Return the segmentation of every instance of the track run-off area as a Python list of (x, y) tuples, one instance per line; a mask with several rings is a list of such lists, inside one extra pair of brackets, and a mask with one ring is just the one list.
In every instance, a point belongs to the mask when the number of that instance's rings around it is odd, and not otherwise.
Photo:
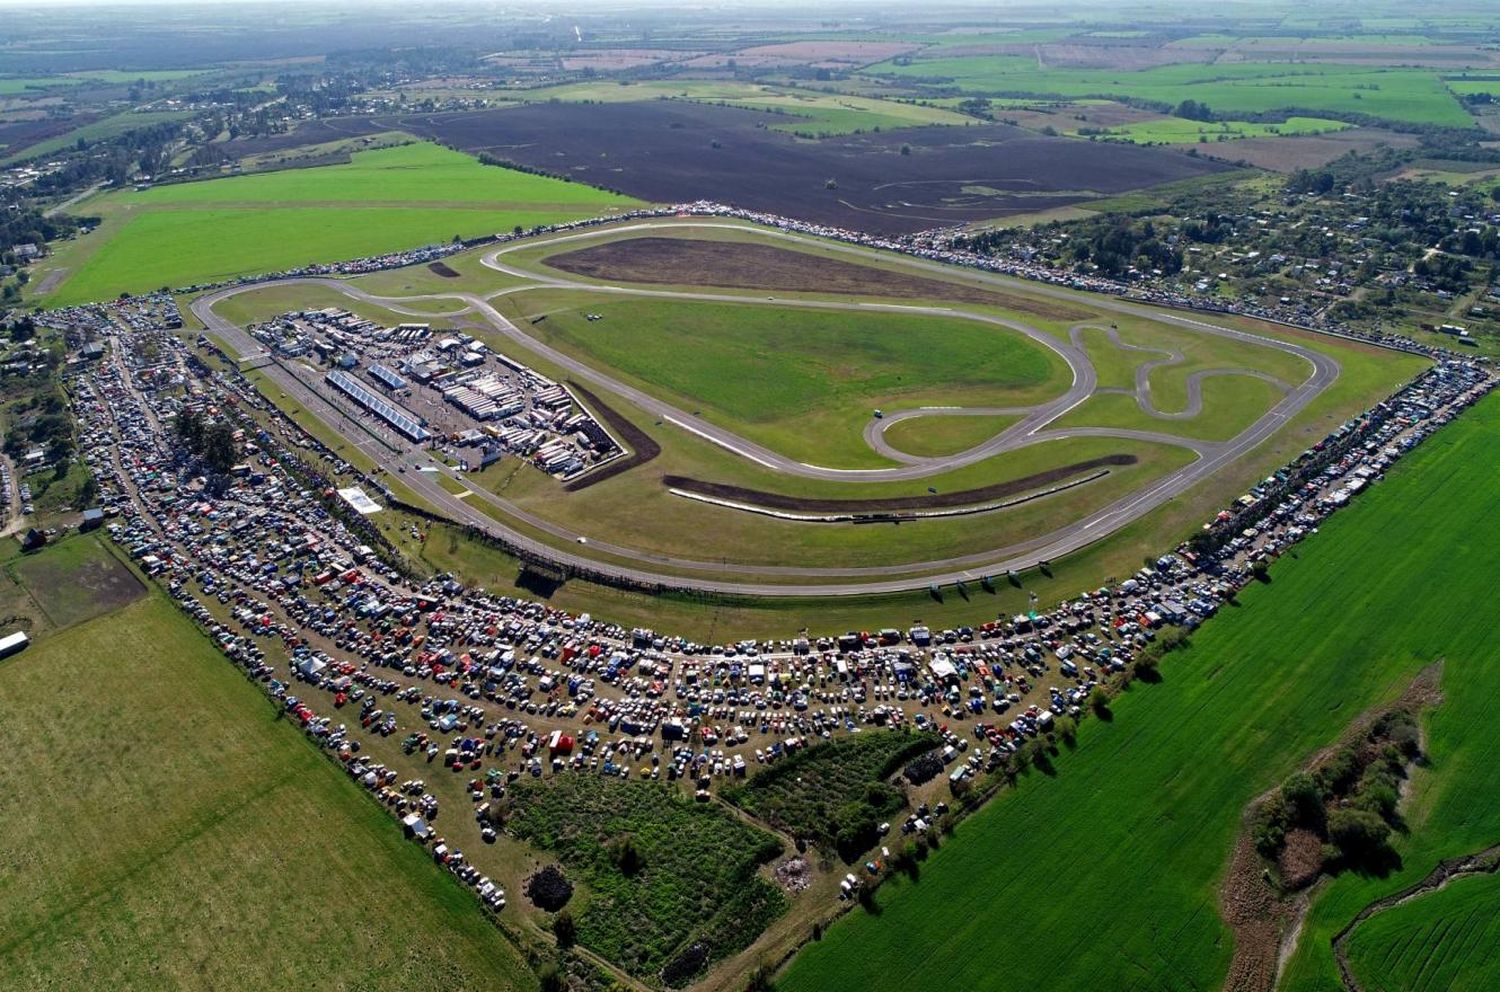
[[(661, 220), (541, 236), (486, 251), (479, 257), (484, 268), (522, 282), (482, 296), (470, 291), (381, 296), (337, 278), (303, 278), (251, 283), (204, 294), (191, 303), (192, 312), (241, 362), (254, 361), (281, 392), (362, 449), (443, 514), (494, 535), (517, 549), (567, 568), (668, 588), (729, 595), (817, 597), (902, 592), (1025, 569), (1066, 556), (1111, 535), (1212, 477), (1266, 442), (1338, 380), (1338, 360), (1310, 347), (1098, 294), (1086, 294), (1090, 308), (1297, 356), (1307, 365), (1307, 376), (1291, 383), (1255, 369), (1203, 368), (1186, 374), (1186, 405), (1180, 410), (1161, 410), (1151, 396), (1151, 371), (1185, 361), (1180, 351), (1126, 344), (1107, 320), (1076, 323), (1058, 337), (1018, 319), (957, 307), (649, 288), (587, 281), (512, 264), (506, 257), (518, 251), (662, 231), (751, 234), (778, 242), (951, 277), (958, 275), (999, 289), (1077, 303), (1080, 292), (772, 229), (719, 222)], [(217, 313), (214, 306), (238, 294), (297, 285), (328, 288), (355, 300), (415, 318), (477, 316), (497, 334), (562, 369), (567, 375), (625, 400), (648, 414), (775, 474), (824, 482), (890, 482), (925, 479), (1040, 443), (1076, 438), (1110, 438), (1176, 446), (1191, 451), (1192, 460), (1076, 519), (1000, 547), (925, 561), (849, 566), (754, 564), (678, 556), (620, 545), (544, 518), (481, 486), (460, 498), (439, 483), (446, 468), (426, 451), (339, 409), (241, 327)], [(799, 461), (683, 409), (539, 339), (496, 309), (494, 300), (537, 288), (610, 296), (813, 310), (915, 315), (972, 321), (1022, 335), (1066, 362), (1072, 381), (1059, 396), (1032, 406), (920, 407), (884, 410), (863, 429), (871, 450), (897, 464), (879, 468), (837, 468)], [(1227, 440), (1208, 440), (1172, 434), (1170, 425), (1201, 413), (1203, 380), (1235, 374), (1268, 381), (1281, 397), (1255, 421)], [(896, 449), (883, 436), (890, 426), (916, 417), (1002, 416), (1015, 418), (991, 437), (958, 453), (919, 457)], [(1131, 392), (1143, 416), (1162, 422), (1163, 430), (1104, 426), (1055, 426), (1057, 421), (1091, 398), (1111, 392)], [(1099, 332), (1120, 350), (1154, 356), (1135, 368), (1133, 389), (1103, 387), (1082, 338), (1085, 332)], [(440, 312), (411, 304), (453, 301), (453, 309)]]

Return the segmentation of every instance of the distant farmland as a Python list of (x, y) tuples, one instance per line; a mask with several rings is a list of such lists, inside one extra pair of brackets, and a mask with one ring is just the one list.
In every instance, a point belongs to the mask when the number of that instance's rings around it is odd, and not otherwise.
[(1169, 150), (1094, 143), (1046, 136), (1003, 125), (924, 127), (804, 141), (765, 127), (769, 114), (749, 110), (662, 100), (604, 105), (546, 104), (497, 110), (389, 118), (383, 125), (657, 202), (714, 199), (744, 207), (883, 234), (894, 234), (1078, 203), (1102, 194), (1113, 194), (1225, 170), (1229, 167)]
[(102, 216), (105, 222), (93, 233), (61, 245), (35, 276), (44, 286), (50, 272), (61, 271), (61, 281), (39, 297), (38, 303), (61, 305), (114, 297), (119, 293), (180, 286), (394, 251), (447, 240), (603, 214), (611, 209), (635, 205), (632, 200), (583, 185), (485, 165), (468, 156), (423, 142), (355, 154), (350, 164), (240, 176), (104, 194), (77, 205), (77, 214)]
[[(1437, 575), (1461, 589), (1500, 568), (1500, 543), (1487, 515), (1496, 460), (1491, 438), (1500, 425), (1500, 398), (1492, 396), (1391, 472), (1388, 480), (1298, 549), (1299, 559), (1274, 566), (1270, 584), (1253, 588), (1164, 663), (1162, 686), (1138, 686), (1115, 701), (1113, 723), (1086, 722), (1075, 754), (1063, 755), (1055, 779), (1035, 773), (964, 823), (912, 882), (881, 889), (878, 914), (855, 912), (807, 947), (776, 984), (785, 992), (831, 989), (963, 988), (968, 990), (1217, 988), (1229, 963), (1231, 936), (1219, 917), (1218, 890), (1245, 804), (1336, 738), (1359, 714), (1398, 695), (1422, 668), (1444, 657), (1443, 700), (1427, 717), (1429, 767), (1415, 774), (1405, 812), (1411, 831), (1394, 840), (1402, 865), (1387, 878), (1344, 874), (1319, 890), (1282, 987), (1300, 992), (1338, 987), (1328, 939), (1361, 908), (1426, 876), (1439, 859), (1472, 853), (1500, 841), (1500, 763), (1495, 760), (1500, 717), (1500, 658), (1488, 613), (1433, 583)], [(1460, 880), (1440, 903), (1453, 920), (1461, 892), (1483, 901), (1483, 880)], [(1448, 955), (1482, 956), (1485, 946), (1431, 938)], [(1418, 540), (1399, 539), (1417, 518), (1425, 521)], [(1360, 959), (1382, 968), (1371, 947)]]
[(1101, 96), (1147, 100), (1170, 106), (1189, 96), (1223, 114), (1256, 114), (1281, 111), (1354, 114), (1401, 122), (1469, 128), (1474, 121), (1433, 70), (1334, 64), (1258, 63), (1161, 65), (1133, 71), (1116, 68), (1039, 68), (1033, 55), (947, 58), (915, 59), (906, 64), (883, 63), (866, 70), (873, 74), (888, 74), (904, 81), (956, 85), (966, 93), (1007, 95), (1030, 94), (1071, 98)]

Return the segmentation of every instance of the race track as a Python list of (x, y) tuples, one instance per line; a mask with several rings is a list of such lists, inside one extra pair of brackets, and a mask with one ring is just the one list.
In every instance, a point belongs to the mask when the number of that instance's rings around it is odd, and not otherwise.
[[(1022, 322), (964, 309), (846, 301), (816, 301), (707, 292), (680, 292), (576, 281), (507, 265), (502, 257), (523, 248), (658, 229), (724, 228), (953, 275), (951, 266), (819, 240), (797, 234), (719, 222), (650, 221), (535, 239), (487, 252), (481, 260), (486, 267), (545, 286), (606, 294), (817, 309), (930, 314), (991, 324), (1022, 334), (1059, 355), (1072, 371), (1072, 383), (1058, 398), (1030, 407), (896, 410), (866, 426), (865, 437), (873, 449), (901, 464), (879, 469), (837, 469), (798, 462), (681, 409), (539, 341), (499, 313), (489, 301), (517, 288), (491, 294), (447, 293), (384, 298), (333, 278), (292, 279), (230, 287), (193, 300), (191, 312), (243, 359), (269, 357), (261, 343), (214, 311), (215, 304), (234, 295), (280, 285), (318, 285), (398, 313), (417, 317), (478, 315), (500, 334), (593, 385), (624, 398), (651, 415), (775, 472), (812, 479), (867, 482), (923, 479), (1033, 444), (1071, 437), (1115, 437), (1181, 446), (1195, 452), (1192, 462), (1082, 518), (1010, 546), (947, 559), (874, 567), (767, 566), (696, 560), (644, 552), (571, 531), (479, 487), (460, 499), (437, 482), (437, 473), (448, 470), (420, 448), (344, 411), (275, 357), (261, 370), (288, 396), (348, 438), (445, 515), (491, 533), (527, 552), (563, 565), (657, 586), (739, 595), (828, 596), (898, 592), (1028, 568), (1070, 554), (1122, 528), (1202, 482), (1261, 445), (1333, 383), (1341, 371), (1335, 359), (1300, 345), (1100, 296), (1090, 296), (1091, 306), (1294, 354), (1308, 362), (1309, 376), (1292, 385), (1253, 370), (1209, 369), (1189, 374), (1187, 407), (1180, 411), (1160, 411), (1150, 398), (1149, 371), (1183, 360), (1177, 352), (1124, 345), (1110, 328), (1101, 327), (1118, 346), (1162, 356), (1137, 368), (1134, 394), (1143, 411), (1167, 425), (1202, 411), (1201, 380), (1213, 375), (1258, 375), (1285, 392), (1280, 400), (1250, 426), (1228, 441), (1203, 441), (1155, 431), (1102, 427), (1047, 428), (1053, 422), (1098, 391), (1097, 375), (1081, 342), (1081, 324), (1063, 341)], [(882, 439), (886, 425), (915, 416), (1013, 414), (1022, 418), (979, 445), (947, 457), (918, 457), (894, 450)], [(1061, 299), (1075, 299), (1077, 292), (964, 269), (963, 274), (1006, 289)], [(403, 303), (452, 300), (458, 306), (443, 314), (406, 308)], [(478, 499), (517, 524), (513, 527), (472, 504)], [(547, 534), (551, 541), (538, 539), (519, 527)]]

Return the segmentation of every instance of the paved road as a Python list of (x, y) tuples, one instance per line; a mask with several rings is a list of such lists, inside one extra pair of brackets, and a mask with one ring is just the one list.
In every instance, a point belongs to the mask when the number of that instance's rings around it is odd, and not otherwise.
[[(317, 284), (407, 315), (431, 317), (434, 312), (407, 309), (402, 303), (451, 299), (462, 305), (445, 315), (479, 313), (501, 334), (537, 352), (579, 377), (623, 396), (650, 413), (776, 471), (808, 477), (839, 480), (919, 479), (1026, 445), (1072, 437), (1119, 437), (1188, 447), (1199, 456), (1193, 462), (1081, 519), (1007, 547), (939, 560), (892, 566), (843, 568), (738, 565), (653, 554), (586, 537), (538, 517), (492, 493), (477, 489), (462, 499), (437, 482), (436, 463), (426, 453), (334, 403), (279, 360), (262, 369), (287, 395), (334, 427), (445, 514), (495, 534), (524, 549), (562, 564), (665, 586), (730, 594), (812, 596), (872, 594), (925, 588), (929, 583), (969, 580), (1060, 558), (1114, 532), (1215, 474), (1268, 439), (1336, 379), (1340, 369), (1334, 359), (1299, 345), (1130, 304), (1108, 297), (1090, 297), (1091, 305), (1292, 353), (1307, 360), (1313, 372), (1249, 428), (1227, 442), (1196, 441), (1161, 432), (1107, 428), (1047, 429), (1046, 425), (1094, 393), (1098, 378), (1077, 339), (1062, 342), (1023, 323), (957, 309), (852, 302), (764, 300), (742, 295), (641, 290), (573, 282), (510, 268), (497, 260), (511, 248), (491, 252), (482, 258), (485, 265), (541, 282), (604, 293), (840, 310), (913, 312), (976, 320), (1018, 331), (1057, 353), (1073, 369), (1073, 382), (1061, 398), (1034, 407), (988, 409), (1019, 413), (1022, 419), (984, 443), (952, 458), (916, 459), (906, 455), (898, 467), (869, 470), (834, 469), (797, 462), (697, 418), (539, 342), (497, 312), (488, 299), (466, 293), (427, 294), (396, 298), (376, 296), (336, 279), (311, 278), (233, 287), (194, 300), (191, 311), (244, 359), (264, 355), (266, 350), (243, 330), (217, 315), (213, 305), (233, 295), (280, 284)], [(650, 222), (545, 239), (569, 241), (623, 231), (683, 228), (683, 222)], [(549, 543), (496, 518), (474, 503), (485, 503), (521, 524), (557, 539)], [(1026, 282), (1017, 288), (1049, 297), (1076, 300), (1078, 293)], [(878, 257), (953, 275), (951, 267), (881, 252)], [(830, 248), (826, 243), (787, 232), (761, 232), (772, 237)], [(987, 273), (965, 273), (1002, 286), (1017, 281)], [(748, 230), (740, 225), (696, 222), (691, 226)], [(836, 244), (834, 250), (867, 255), (877, 253)], [(588, 554), (557, 545), (556, 540), (589, 548)], [(897, 415), (934, 414), (938, 411), (901, 411)]]

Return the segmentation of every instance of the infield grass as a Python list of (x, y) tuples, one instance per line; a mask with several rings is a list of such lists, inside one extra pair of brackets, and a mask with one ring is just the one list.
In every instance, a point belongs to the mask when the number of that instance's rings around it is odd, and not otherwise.
[(993, 437), (1018, 420), (1020, 416), (984, 415), (941, 415), (935, 414), (898, 421), (884, 430), (884, 439), (893, 447), (908, 454), (925, 457), (941, 457), (965, 451)]
[(1097, 393), (1051, 425), (1058, 428), (1092, 426), (1104, 426), (1162, 432), (1181, 437), (1218, 441), (1229, 440), (1253, 424), (1283, 397), (1282, 391), (1266, 381), (1251, 376), (1228, 375), (1205, 378), (1201, 383), (1202, 409), (1197, 416), (1181, 419), (1154, 416), (1142, 408), (1134, 394)]
[(651, 299), (577, 298), (546, 291), (508, 299), (524, 317), (548, 314), (528, 330), (541, 341), (620, 374), (625, 381), (788, 456), (811, 463), (844, 468), (888, 465), (865, 444), (861, 432), (876, 408), (896, 409), (926, 405), (1015, 406), (1043, 402), (1065, 388), (1067, 367), (1056, 355), (1008, 329), (973, 321), (926, 315)]

